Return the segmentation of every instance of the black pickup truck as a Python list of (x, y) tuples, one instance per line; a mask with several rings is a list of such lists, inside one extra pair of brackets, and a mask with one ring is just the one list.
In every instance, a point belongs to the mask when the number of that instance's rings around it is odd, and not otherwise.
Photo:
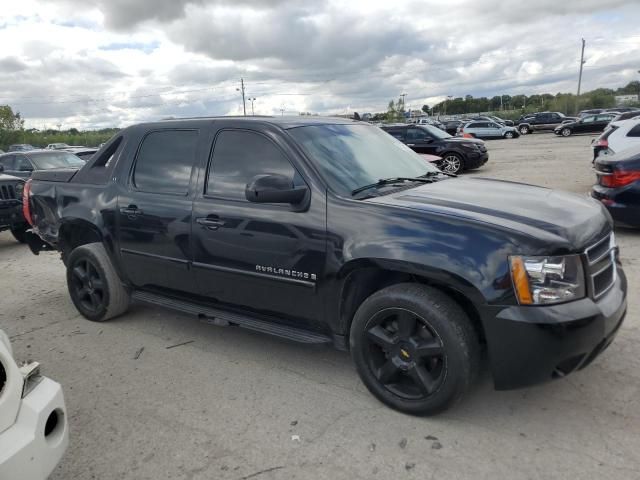
[(487, 350), (496, 389), (520, 387), (556, 378), (586, 366), (611, 343), (626, 313), (626, 279), (620, 267), (610, 214), (595, 200), (539, 187), (503, 181), (445, 175), (381, 129), (361, 122), (321, 118), (228, 117), (163, 121), (128, 127), (108, 142), (80, 170), (36, 171), (25, 189), (25, 213), (38, 237), (30, 235), (31, 249), (54, 248), (61, 252), (72, 302), (88, 320), (103, 321), (126, 312), (131, 300), (161, 306), (204, 318), (217, 325), (240, 327), (310, 344), (330, 344), (350, 352), (366, 387), (385, 404), (411, 414), (433, 414), (451, 405), (469, 388), (481, 365), (481, 350)]

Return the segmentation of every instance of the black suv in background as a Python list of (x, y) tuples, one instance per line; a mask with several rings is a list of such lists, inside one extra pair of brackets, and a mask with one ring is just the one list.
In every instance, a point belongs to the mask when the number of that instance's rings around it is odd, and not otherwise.
[(558, 126), (565, 122), (578, 120), (574, 117), (568, 117), (559, 112), (540, 112), (522, 116), (515, 124), (519, 130), (520, 134), (525, 135), (534, 131), (553, 130)]
[(444, 172), (457, 174), (465, 170), (477, 169), (488, 161), (488, 153), (485, 144), (482, 140), (466, 138), (454, 137), (439, 129), (428, 125), (406, 125), (394, 125), (382, 126), (381, 128), (395, 138), (403, 142), (417, 153), (435, 155), (442, 158), (442, 162), (438, 165)]

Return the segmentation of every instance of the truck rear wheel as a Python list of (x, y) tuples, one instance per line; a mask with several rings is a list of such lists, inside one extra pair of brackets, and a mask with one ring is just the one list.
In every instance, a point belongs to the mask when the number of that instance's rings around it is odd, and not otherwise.
[(421, 415), (435, 414), (448, 408), (461, 398), (472, 384), (479, 370), (480, 358), (480, 347), (477, 333), (462, 308), (443, 292), (420, 284), (405, 283), (391, 286), (377, 292), (365, 300), (356, 312), (350, 331), (350, 341), (351, 353), (362, 381), (372, 394), (388, 406), (408, 414)]
[(520, 134), (522, 135), (526, 135), (530, 132), (530, 128), (527, 125), (523, 125), (519, 127)]
[(67, 284), (72, 301), (79, 312), (86, 318), (92, 321), (104, 321), (124, 313), (128, 309), (130, 302), (130, 295), (124, 287), (108, 256), (102, 243), (92, 243), (77, 247), (69, 255), (66, 263), (67, 267)]

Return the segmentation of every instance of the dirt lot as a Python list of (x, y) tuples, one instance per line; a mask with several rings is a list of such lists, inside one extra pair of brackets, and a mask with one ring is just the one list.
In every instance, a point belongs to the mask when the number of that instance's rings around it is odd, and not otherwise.
[[(35, 257), (6, 233), (0, 234), (0, 262), (3, 272), (0, 282), (0, 325), (12, 338), (17, 358), (41, 360), (45, 373), (64, 385), (71, 426), (71, 446), (52, 479), (211, 479), (374, 478), (457, 479), (640, 478), (640, 303), (637, 294), (640, 283), (640, 233), (620, 231), (618, 236), (631, 293), (628, 317), (613, 345), (589, 368), (559, 381), (520, 391), (494, 392), (487, 374), (467, 399), (446, 414), (433, 418), (414, 418), (397, 413), (379, 404), (363, 387), (347, 354), (325, 349), (311, 349), (238, 330), (213, 327), (174, 313), (139, 306), (123, 317), (101, 325), (80, 319), (67, 296), (63, 266), (54, 252)], [(543, 185), (586, 194), (592, 182), (589, 137), (557, 138), (550, 134), (534, 134), (517, 140), (488, 142), (491, 162), (473, 175), (495, 177)], [(166, 348), (184, 342), (192, 342), (172, 349)]]

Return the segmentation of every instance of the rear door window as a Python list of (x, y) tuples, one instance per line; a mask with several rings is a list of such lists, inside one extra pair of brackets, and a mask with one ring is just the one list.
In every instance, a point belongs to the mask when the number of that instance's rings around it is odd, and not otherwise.
[(192, 171), (196, 158), (198, 132), (194, 130), (163, 130), (152, 132), (145, 136), (137, 154), (132, 180), (133, 184), (137, 190), (153, 193), (161, 193), (179, 195), (187, 195)]
[(386, 130), (387, 134), (388, 133), (395, 138), (401, 141), (405, 141), (405, 134), (403, 129), (394, 129), (392, 130)]
[(429, 137), (426, 132), (422, 129), (418, 128), (409, 128), (407, 131), (406, 141), (411, 142), (419, 142), (423, 141)]

